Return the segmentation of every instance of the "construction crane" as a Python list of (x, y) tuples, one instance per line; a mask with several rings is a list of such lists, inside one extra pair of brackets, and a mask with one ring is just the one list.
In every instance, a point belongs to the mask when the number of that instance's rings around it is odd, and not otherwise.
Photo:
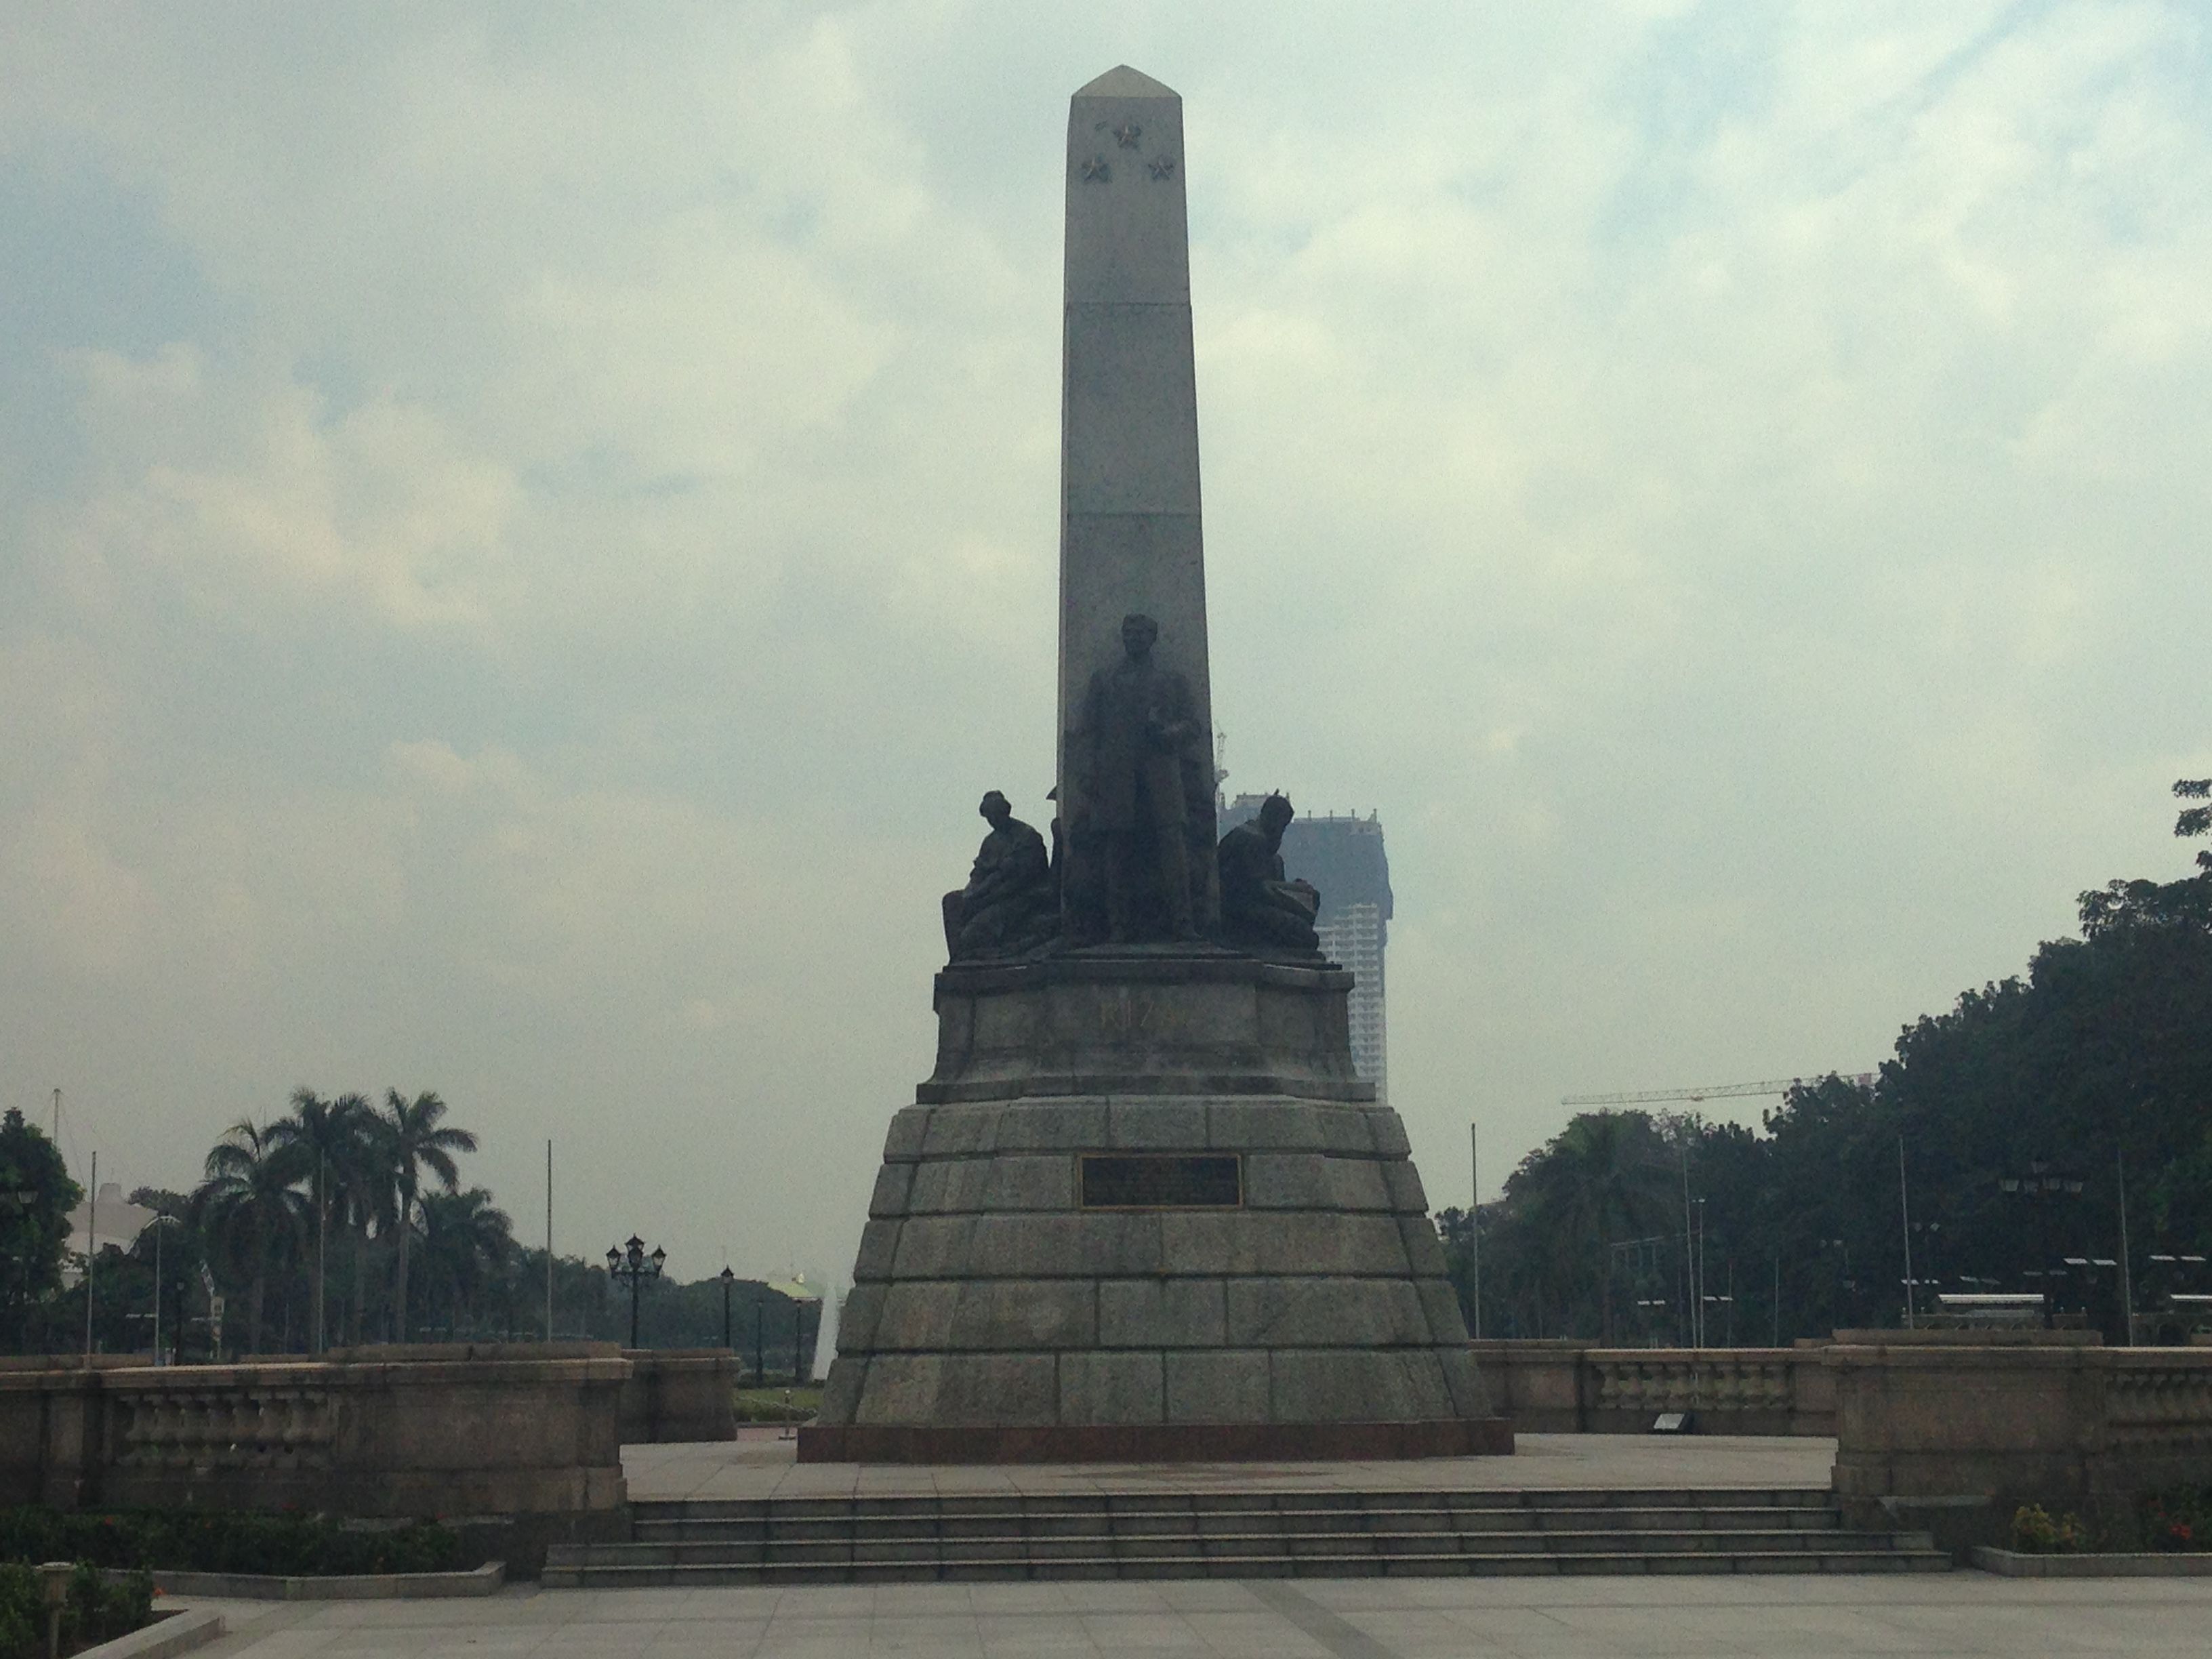
[[(1804, 1084), (1802, 1077), (1675, 1089), (1564, 1097), (1559, 1103), (1567, 1107), (1630, 1105), (1672, 1102), (1702, 1102), (1713, 1099), (1785, 1094), (1790, 1089)], [(1860, 1087), (1870, 1087), (1875, 1079), (1873, 1073), (1859, 1073), (1852, 1079)], [(1838, 1073), (1819, 1073), (1817, 1077)]]

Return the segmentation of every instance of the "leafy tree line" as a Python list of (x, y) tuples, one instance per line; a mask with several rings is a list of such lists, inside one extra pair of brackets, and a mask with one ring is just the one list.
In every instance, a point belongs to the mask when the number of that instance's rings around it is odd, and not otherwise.
[[(2039, 945), (2024, 975), (1964, 993), (1953, 1008), (1907, 1026), (1869, 1087), (1834, 1075), (1793, 1087), (1757, 1131), (1687, 1114), (1606, 1111), (1581, 1114), (1509, 1176), (1501, 1200), (1480, 1207), (1481, 1321), (1485, 1336), (1565, 1337), (1632, 1346), (1687, 1342), (1699, 1308), (1707, 1343), (1784, 1343), (1841, 1328), (1902, 1323), (1910, 1290), (1921, 1311), (1944, 1291), (2039, 1291), (2124, 1341), (2123, 1287), (2138, 1311), (2159, 1309), (2168, 1291), (2212, 1291), (2201, 1257), (2212, 1254), (2212, 853), (2198, 853), (2199, 874), (2173, 882), (2117, 881), (2080, 896), (2080, 935)], [(1468, 1213), (1448, 1209), (1438, 1218), (1462, 1300), (1473, 1311), (1474, 1242)], [(2184, 810), (2177, 835), (2212, 834), (2212, 807)], [(2185, 780), (2174, 790), (2184, 800), (2212, 799), (2212, 780)]]
[[(179, 1360), (291, 1352), (372, 1342), (541, 1340), (546, 1332), (547, 1254), (515, 1240), (511, 1220), (484, 1187), (464, 1184), (461, 1160), (478, 1145), (437, 1094), (321, 1097), (301, 1087), (278, 1117), (234, 1123), (205, 1155), (201, 1183), (188, 1194), (141, 1188), (130, 1199), (159, 1217), (132, 1242), (101, 1245), (91, 1269), (90, 1339), (100, 1352), (148, 1352), (158, 1322), (163, 1357)], [(0, 1340), (16, 1352), (81, 1350), (88, 1333), (85, 1281), (63, 1287), (67, 1214), (84, 1196), (46, 1136), (12, 1109), (0, 1121)], [(629, 1340), (629, 1291), (599, 1262), (556, 1255), (551, 1273), (554, 1334), (559, 1340)], [(640, 1287), (638, 1337), (646, 1346), (710, 1346), (723, 1340), (723, 1287), (714, 1278), (687, 1285), (659, 1279)], [(750, 1358), (757, 1346), (771, 1375), (793, 1365), (794, 1304), (755, 1280), (730, 1285), (732, 1346)], [(811, 1355), (816, 1311), (807, 1308), (798, 1346)]]

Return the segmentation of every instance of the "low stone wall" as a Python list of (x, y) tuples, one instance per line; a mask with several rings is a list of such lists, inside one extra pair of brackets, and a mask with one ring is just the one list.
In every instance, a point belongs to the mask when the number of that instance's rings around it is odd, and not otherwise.
[(1573, 1341), (1481, 1341), (1472, 1346), (1493, 1407), (1521, 1432), (1646, 1432), (1662, 1412), (1693, 1413), (1698, 1430), (1709, 1433), (1826, 1436), (1836, 1432), (1834, 1384), (1817, 1348), (1600, 1350)]
[(2212, 1357), (2201, 1349), (2106, 1349), (2092, 1346), (1976, 1347), (1864, 1342), (1837, 1345), (1821, 1352), (1836, 1383), (1838, 1448), (1834, 1487), (1853, 1519), (1926, 1528), (1953, 1550), (2008, 1541), (2013, 1511), (2023, 1503), (2075, 1510), (2108, 1529), (2124, 1528), (2136, 1493), (2172, 1483), (2212, 1481)]
[(519, 1576), (533, 1576), (550, 1541), (592, 1541), (627, 1536), (627, 1492), (620, 1462), (619, 1395), (633, 1369), (611, 1344), (557, 1347), (455, 1346), (341, 1351), (327, 1358), (161, 1369), (121, 1366), (0, 1369), (0, 1504), (41, 1502), (64, 1510), (101, 1506), (269, 1510), (289, 1506), (355, 1516), (434, 1516), (460, 1527)]
[(734, 1354), (719, 1348), (690, 1350), (623, 1350), (632, 1371), (620, 1391), (619, 1431), (622, 1443), (729, 1441), (737, 1437), (733, 1396), (741, 1368)]

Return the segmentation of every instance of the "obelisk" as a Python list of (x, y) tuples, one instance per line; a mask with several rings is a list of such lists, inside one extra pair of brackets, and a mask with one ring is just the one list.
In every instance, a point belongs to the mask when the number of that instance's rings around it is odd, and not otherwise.
[[(1129, 613), (1148, 614), (1160, 627), (1154, 659), (1188, 682), (1206, 769), (1205, 787), (1190, 792), (1191, 842), (1201, 849), (1214, 844), (1211, 710), (1181, 96), (1126, 64), (1099, 76), (1073, 95), (1067, 134), (1065, 234), (1058, 787), (1063, 823), (1080, 826), (1087, 809), (1081, 768), (1073, 763), (1068, 744), (1091, 678), (1121, 659), (1120, 623)], [(1200, 922), (1211, 902), (1200, 893)]]
[(1180, 101), (1170, 89), (1124, 66), (1074, 94), (1067, 152), (1059, 776), (1066, 856), (1053, 881), (1034, 830), (981, 850), (961, 906), (1024, 857), (1042, 889), (1024, 901), (1061, 920), (1058, 936), (1036, 940), (952, 932), (934, 990), (936, 1068), (890, 1124), (818, 1419), (798, 1431), (800, 1462), (1068, 1462), (1430, 1456), (1511, 1451), (1511, 1426), (1492, 1413), (1402, 1123), (1352, 1064), (1347, 1002), (1352, 976), (1314, 952), (1268, 953), (1224, 933), (1212, 911), (1218, 875)]

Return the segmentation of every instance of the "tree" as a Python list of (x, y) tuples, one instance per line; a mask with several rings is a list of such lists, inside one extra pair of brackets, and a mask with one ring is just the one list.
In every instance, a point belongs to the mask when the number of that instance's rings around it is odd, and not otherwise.
[(11, 1108), (0, 1119), (0, 1307), (6, 1308), (8, 1338), (18, 1349), (27, 1346), (31, 1304), (58, 1290), (70, 1212), (83, 1198), (82, 1188), (70, 1177), (60, 1153), (40, 1131), (28, 1123), (21, 1111)]
[(1613, 1245), (1680, 1228), (1679, 1155), (1649, 1115), (1633, 1110), (1578, 1114), (1554, 1139), (1530, 1156), (1506, 1179), (1504, 1199), (1486, 1219), (1486, 1237), (1492, 1240), (1492, 1287), (1485, 1302), (1503, 1301), (1516, 1330), (1530, 1334), (1607, 1335), (1611, 1332)]
[[(2188, 837), (2212, 833), (2212, 805), (2183, 809), (2179, 816), (2174, 832), (2177, 837)], [(2201, 800), (2212, 799), (2212, 779), (2178, 780), (2172, 787), (2172, 793), (2179, 799)], [(2212, 873), (2212, 850), (2200, 850), (2195, 857), (2199, 868)]]
[(477, 1140), (471, 1132), (441, 1123), (448, 1108), (435, 1093), (425, 1092), (409, 1101), (395, 1089), (387, 1089), (385, 1109), (380, 1119), (380, 1146), (395, 1200), (393, 1209), (397, 1229), (398, 1255), (395, 1298), (396, 1340), (406, 1341), (409, 1315), (409, 1248), (422, 1174), (426, 1169), (450, 1192), (459, 1184), (453, 1152), (476, 1151)]
[(333, 1202), (369, 1174), (368, 1121), (374, 1113), (365, 1096), (349, 1093), (326, 1102), (302, 1086), (291, 1096), (292, 1115), (269, 1125), (268, 1133), (292, 1181), (307, 1182), (314, 1230), (315, 1252), (311, 1296), (310, 1352), (320, 1352), (325, 1342), (326, 1264), (323, 1254)]
[(265, 1289), (273, 1259), (299, 1240), (306, 1206), (301, 1194), (294, 1190), (291, 1163), (269, 1130), (242, 1119), (208, 1152), (204, 1165), (205, 1181), (193, 1195), (193, 1217), (206, 1237), (242, 1267), (249, 1280), (248, 1352), (260, 1352)]
[(482, 1187), (462, 1191), (429, 1194), (420, 1201), (423, 1226), (422, 1275), (430, 1306), (444, 1303), (449, 1335), (455, 1333), (465, 1317), (472, 1316), (480, 1296), (500, 1279), (514, 1251), (511, 1218), (495, 1206), (492, 1194)]

